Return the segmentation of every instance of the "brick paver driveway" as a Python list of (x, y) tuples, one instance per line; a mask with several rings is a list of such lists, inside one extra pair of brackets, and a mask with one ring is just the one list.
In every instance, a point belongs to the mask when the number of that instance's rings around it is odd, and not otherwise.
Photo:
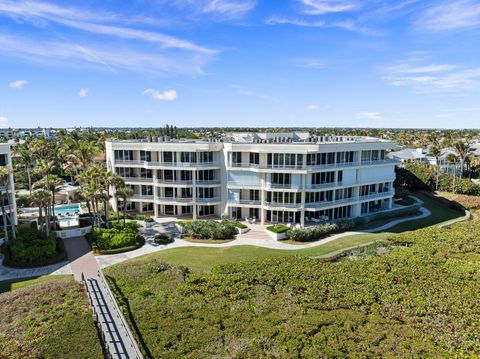
[(98, 264), (88, 243), (84, 237), (75, 237), (71, 238), (64, 239), (65, 247), (68, 254), (68, 257), (74, 277), (77, 281), (81, 281), (81, 273), (83, 272), (86, 278), (96, 277), (99, 268)]

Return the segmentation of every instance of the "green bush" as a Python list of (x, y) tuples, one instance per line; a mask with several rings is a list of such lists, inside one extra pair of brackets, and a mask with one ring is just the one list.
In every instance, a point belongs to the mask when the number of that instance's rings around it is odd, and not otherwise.
[(280, 224), (277, 224), (273, 225), (266, 227), (266, 230), (270, 231), (277, 234), (281, 233), (285, 233), (285, 232), (289, 231), (289, 227), (285, 226), (287, 225)]
[(137, 234), (139, 226), (136, 221), (126, 222), (124, 226), (123, 222), (112, 221), (110, 224), (112, 228), (99, 229), (94, 227), (92, 234), (92, 248), (94, 244), (99, 252), (106, 254), (105, 251), (108, 251), (122, 249), (126, 247), (138, 247), (139, 245), (143, 245), (144, 241), (143, 237)]
[(174, 241), (174, 239), (169, 235), (165, 233), (161, 233), (157, 235), (156, 235), (154, 239), (154, 242), (157, 244), (164, 245), (175, 242)]
[(232, 221), (234, 222), (231, 222), (235, 227), (240, 229), (244, 229), (248, 228), (248, 226), (242, 223), (237, 221)]
[(22, 263), (29, 263), (38, 262), (39, 260), (46, 259), (53, 257), (57, 254), (57, 241), (54, 232), (51, 232), (48, 237), (44, 233), (37, 230), (26, 227), (19, 227), (16, 239), (11, 240), (8, 246), (13, 260)]
[(313, 241), (324, 238), (329, 235), (335, 233), (341, 232), (355, 227), (357, 223), (356, 221), (340, 221), (333, 223), (328, 223), (316, 226), (304, 228), (296, 229), (289, 229), (287, 232), (287, 237), (292, 240), (302, 242), (308, 242)]
[(194, 221), (183, 221), (177, 222), (183, 229), (185, 235), (190, 236), (196, 239), (204, 239), (221, 240), (234, 238), (237, 231), (235, 225), (231, 222), (227, 222), (225, 221), (219, 222), (212, 220), (196, 220)]

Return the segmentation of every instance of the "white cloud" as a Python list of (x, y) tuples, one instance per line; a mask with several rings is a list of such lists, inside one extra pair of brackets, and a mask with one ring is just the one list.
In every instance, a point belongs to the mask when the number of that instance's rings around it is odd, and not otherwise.
[(23, 88), (28, 82), (27, 80), (15, 80), (17, 81), (10, 82), (9, 85), (10, 88), (18, 90)]
[(319, 106), (315, 104), (310, 104), (306, 106), (306, 109), (310, 111), (317, 111), (319, 108)]
[(459, 93), (467, 91), (477, 87), (480, 81), (480, 68), (463, 68), (458, 65), (446, 64), (426, 64), (419, 59), (384, 68), (384, 79), (392, 85), (400, 87), (411, 87), (415, 93)]
[(81, 88), (78, 93), (79, 96), (82, 97), (87, 97), (89, 93), (89, 88)]
[(295, 18), (283, 17), (275, 16), (271, 16), (264, 21), (268, 25), (292, 25), (304, 27), (323, 27), (325, 26), (325, 22), (320, 20), (318, 21), (309, 21), (301, 19)]
[(142, 93), (142, 95), (149, 95), (152, 99), (159, 100), (168, 101), (172, 101), (177, 99), (177, 94), (176, 90), (171, 90), (173, 89), (167, 90), (161, 91), (161, 92), (157, 90), (149, 88), (150, 89), (145, 89)]
[(374, 121), (381, 121), (384, 119), (382, 115), (378, 112), (368, 111), (364, 111), (366, 112), (361, 112), (357, 113), (357, 118), (362, 119)]
[(307, 58), (299, 58), (301, 59), (297, 59), (293, 60), (293, 61), (297, 67), (311, 69), (323, 69), (327, 66), (326, 65), (323, 59)]
[(329, 13), (335, 13), (349, 11), (356, 9), (358, 6), (357, 4), (351, 1), (337, 0), (298, 0), (302, 5), (304, 13), (310, 15), (321, 15)]
[(6, 127), (8, 122), (8, 121), (7, 117), (3, 116), (0, 116), (0, 127)]
[(469, 0), (450, 0), (448, 1), (443, 1), (428, 8), (423, 12), (417, 21), (417, 26), (430, 31), (437, 31), (460, 30), (477, 27), (480, 26), (480, 3), (476, 0), (475, 1)]
[[(123, 25), (129, 21), (117, 14), (87, 11), (81, 8), (62, 6), (36, 1), (16, 1), (0, 0), (0, 15), (9, 15), (19, 27), (28, 22), (39, 27), (34, 36), (25, 37), (4, 32), (0, 33), (0, 49), (3, 54), (20, 58), (33, 62), (50, 63), (52, 59), (66, 65), (73, 63), (78, 66), (81, 61), (101, 65), (111, 70), (121, 68), (139, 71), (152, 72), (201, 74), (203, 66), (216, 55), (218, 51), (181, 38), (164, 34), (159, 31), (138, 29)], [(58, 38), (51, 30), (51, 23), (62, 25), (78, 31), (73, 41), (68, 34)], [(85, 33), (96, 34), (94, 38), (85, 36)]]
[(256, 0), (211, 0), (204, 6), (203, 11), (205, 13), (216, 13), (229, 18), (236, 18), (241, 17), (252, 10), (256, 5)]

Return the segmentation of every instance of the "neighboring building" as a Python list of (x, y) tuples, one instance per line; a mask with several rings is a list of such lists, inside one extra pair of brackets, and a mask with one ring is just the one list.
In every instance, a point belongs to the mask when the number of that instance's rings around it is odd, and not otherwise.
[(389, 158), (398, 160), (402, 163), (407, 162), (426, 163), (430, 163), (427, 157), (422, 148), (413, 149), (409, 148), (406, 148), (399, 151), (391, 152), (388, 155)]
[[(6, 219), (7, 227), (11, 227), (11, 223), (12, 224), (16, 225), (17, 221), (16, 212), (16, 203), (15, 198), (14, 183), (13, 172), (9, 174), (8, 183), (7, 187), (0, 187), (0, 191), (2, 191), (3, 206), (5, 210), (5, 217), (2, 211), (2, 209), (0, 206), (0, 230), (3, 234), (4, 224), (4, 216)], [(0, 144), (0, 166), (5, 167), (12, 168), (11, 153), (9, 144)], [(2, 234), (0, 240), (0, 245), (4, 242), (4, 238)]]
[(352, 218), (392, 207), (394, 168), (398, 161), (386, 158), (387, 152), (398, 147), (391, 141), (362, 137), (312, 137), (307, 133), (230, 133), (221, 140), (170, 140), (163, 138), (154, 138), (147, 140), (106, 141), (107, 166), (109, 170), (123, 177), (136, 194), (130, 199), (127, 209), (142, 212), (152, 212), (156, 216), (175, 216), (190, 215), (194, 218), (212, 215), (219, 216), (225, 213), (236, 219), (254, 218), (261, 223), (270, 222), (293, 222), (303, 224), (310, 220)]

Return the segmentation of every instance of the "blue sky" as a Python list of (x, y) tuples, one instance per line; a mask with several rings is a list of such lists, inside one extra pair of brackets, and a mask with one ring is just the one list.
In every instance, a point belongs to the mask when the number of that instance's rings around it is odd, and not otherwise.
[(179, 126), (244, 126), (425, 127), (480, 128), (480, 2), (471, 0), (369, 0), (169, 0), (47, 1), (0, 0), (0, 126), (22, 127), (39, 126), (65, 127), (78, 126), (161, 126), (167, 123)]

